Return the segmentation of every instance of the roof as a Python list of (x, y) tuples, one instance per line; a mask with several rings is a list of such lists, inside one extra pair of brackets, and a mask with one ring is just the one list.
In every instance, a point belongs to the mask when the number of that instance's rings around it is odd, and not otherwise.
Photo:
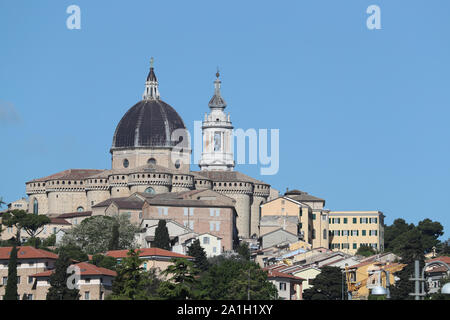
[(72, 224), (67, 221), (67, 220), (57, 217), (59, 218), (50, 218), (50, 224), (66, 225), (70, 225)]
[(269, 272), (268, 273), (268, 278), (287, 278), (293, 280), (301, 281), (305, 281), (305, 279), (286, 273), (271, 269), (265, 271)]
[(270, 234), (277, 232), (281, 232), (280, 231), (296, 237), (298, 238), (298, 236), (290, 232), (285, 230), (281, 227), (279, 228), (274, 230), (267, 233), (263, 235), (261, 235), (261, 238), (265, 237)]
[(137, 103), (127, 111), (120, 121), (116, 128), (113, 139), (112, 149), (124, 148), (147, 147), (162, 147), (175, 146), (178, 142), (171, 141), (171, 136), (174, 131), (178, 129), (186, 129), (182, 119), (175, 110), (170, 105), (159, 99), (152, 99), (150, 100), (142, 100)]
[[(18, 256), (17, 254), (18, 259), (57, 259), (58, 255), (48, 251), (40, 249), (37, 249), (33, 247), (29, 246), (24, 246), (22, 247), (17, 247), (18, 249)], [(0, 247), (0, 260), (9, 260), (10, 254), (12, 250), (13, 247)]]
[(214, 181), (221, 182), (248, 182), (256, 184), (260, 184), (269, 185), (269, 184), (246, 175), (238, 171), (199, 171), (194, 173)]
[(116, 204), (119, 209), (137, 209), (135, 210), (142, 209), (142, 208), (144, 201), (136, 197), (120, 197), (116, 198), (110, 198), (97, 204), (93, 206), (93, 208), (100, 207), (107, 207), (113, 203)]
[(448, 256), (441, 256), (425, 261), (428, 263), (436, 261), (441, 261), (445, 263), (450, 265), (450, 257)]
[(90, 216), (92, 215), (92, 211), (85, 211), (81, 212), (76, 212), (60, 214), (57, 218), (66, 219), (68, 219), (80, 217)]
[(286, 196), (294, 200), (301, 201), (317, 202), (321, 202), (325, 203), (325, 200), (314, 196), (310, 195), (306, 192), (295, 189), (294, 190), (290, 190), (286, 191), (285, 196)]
[[(113, 277), (118, 276), (116, 272), (105, 268), (99, 267), (96, 266), (90, 263), (85, 262), (74, 264), (80, 268), (80, 275), (83, 276), (100, 276), (104, 275)], [(48, 277), (55, 271), (53, 270), (48, 270), (46, 271), (31, 275), (31, 277)]]
[(29, 181), (30, 182), (42, 182), (50, 180), (82, 180), (94, 175), (98, 174), (104, 171), (105, 170), (91, 169), (68, 169), (45, 177), (36, 179)]
[[(142, 257), (148, 257), (157, 256), (161, 257), (178, 258), (185, 258), (190, 259), (193, 257), (174, 252), (158, 248), (145, 248), (141, 249), (136, 249), (140, 251), (139, 256)], [(127, 252), (128, 254), (129, 250), (112, 250), (114, 251), (109, 251), (105, 254), (108, 256), (114, 257), (114, 258), (118, 259), (127, 257)]]

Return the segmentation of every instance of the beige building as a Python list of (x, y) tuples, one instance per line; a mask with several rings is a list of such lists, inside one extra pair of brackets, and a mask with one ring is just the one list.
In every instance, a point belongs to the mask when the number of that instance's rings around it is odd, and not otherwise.
[(328, 210), (324, 209), (325, 200), (312, 196), (305, 192), (297, 190), (293, 190), (285, 192), (285, 195), (265, 203), (261, 205), (260, 236), (273, 231), (281, 227), (293, 234), (298, 234), (301, 239), (315, 247), (321, 247), (328, 248)]
[(329, 211), (329, 218), (330, 248), (335, 251), (340, 251), (351, 254), (355, 254), (358, 249), (361, 245), (367, 245), (372, 247), (379, 252), (384, 252), (384, 216), (382, 212), (378, 211)]

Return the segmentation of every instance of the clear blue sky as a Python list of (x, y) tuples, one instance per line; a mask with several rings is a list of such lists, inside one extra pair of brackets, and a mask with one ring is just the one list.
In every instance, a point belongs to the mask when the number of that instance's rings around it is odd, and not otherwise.
[[(385, 214), (387, 224), (400, 217), (415, 223), (427, 217), (440, 221), (448, 231), (450, 227), (450, 150), (449, 146), (450, 90), (450, 2), (446, 0), (418, 1), (333, 0), (325, 1), (86, 1), (23, 1), (1, 0), (0, 5), (0, 136), (2, 148), (0, 160), (0, 195), (8, 202), (25, 195), (25, 181), (44, 176), (69, 168), (110, 168), (110, 148), (115, 127), (124, 113), (141, 98), (150, 57), (154, 56), (162, 98), (176, 109), (191, 130), (194, 120), (201, 120), (213, 91), (214, 74), (218, 65), (221, 69), (224, 95), (235, 128), (280, 128), (280, 172), (274, 176), (259, 176), (259, 167), (246, 165), (236, 169), (272, 184), (276, 189), (297, 188), (326, 199), (326, 207), (335, 210), (382, 210)], [(381, 30), (368, 30), (366, 8), (373, 3), (381, 7)], [(66, 9), (71, 3), (81, 7), (81, 30), (68, 30)]]

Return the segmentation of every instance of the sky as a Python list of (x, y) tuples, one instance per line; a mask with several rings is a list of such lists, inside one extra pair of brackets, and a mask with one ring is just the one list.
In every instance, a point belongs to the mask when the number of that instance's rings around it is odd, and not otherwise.
[[(128, 109), (141, 99), (148, 70), (150, 57), (154, 57), (161, 98), (177, 110), (189, 130), (193, 130), (194, 122), (202, 119), (214, 90), (216, 67), (220, 69), (223, 94), (235, 128), (279, 129), (279, 172), (274, 175), (260, 175), (261, 165), (239, 165), (236, 169), (258, 179), (263, 180), (282, 192), (296, 188), (325, 199), (327, 208), (333, 210), (381, 210), (385, 215), (387, 224), (400, 217), (413, 224), (425, 218), (441, 222), (446, 232), (443, 238), (447, 239), (450, 226), (450, 128), (448, 124), (450, 116), (450, 18), (450, 2), (446, 0), (414, 1), (349, 0), (259, 1), (173, 1), (1, 0), (0, 7), (0, 195), (8, 203), (25, 195), (25, 182), (70, 168), (107, 169), (111, 167), (110, 149), (115, 127)], [(381, 29), (368, 29), (366, 8), (374, 4), (380, 7)], [(66, 11), (70, 5), (78, 5), (81, 11), (81, 29), (68, 29), (66, 23), (70, 15)]]

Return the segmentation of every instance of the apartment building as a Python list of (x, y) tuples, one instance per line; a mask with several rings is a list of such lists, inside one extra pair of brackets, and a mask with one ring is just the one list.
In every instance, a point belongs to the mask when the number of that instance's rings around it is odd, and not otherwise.
[(384, 252), (384, 216), (382, 212), (378, 211), (330, 211), (328, 220), (329, 222), (330, 248), (334, 251), (340, 251), (351, 254), (355, 254), (361, 245), (366, 245), (370, 246), (379, 252)]

